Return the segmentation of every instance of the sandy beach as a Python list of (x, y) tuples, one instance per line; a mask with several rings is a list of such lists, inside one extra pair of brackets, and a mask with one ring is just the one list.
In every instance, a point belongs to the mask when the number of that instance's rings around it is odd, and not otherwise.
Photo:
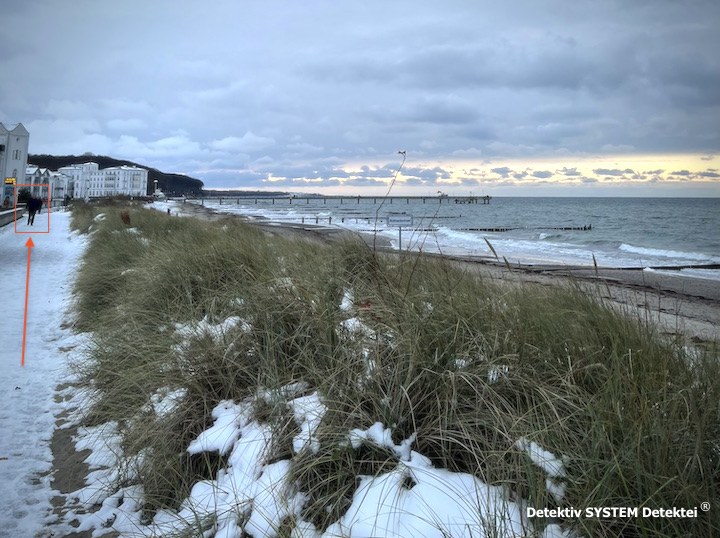
[[(580, 285), (583, 290), (609, 300), (615, 307), (648, 323), (655, 324), (662, 334), (673, 335), (681, 334), (696, 343), (720, 339), (720, 287), (716, 281), (641, 270), (578, 266), (546, 266), (512, 265), (509, 270), (505, 264), (489, 258), (444, 255), (442, 256), (485, 278), (508, 284), (526, 282), (550, 286)], [(255, 219), (243, 219), (270, 234), (326, 243), (331, 243), (353, 234), (339, 228), (306, 224), (288, 224)], [(206, 220), (215, 220), (237, 217), (194, 204), (177, 204), (176, 210), (179, 214)], [(394, 252), (385, 238), (377, 237), (374, 247), (385, 252)], [(374, 237), (368, 234), (355, 234), (361, 236), (369, 245), (373, 245)], [(441, 256), (437, 254), (424, 254), (431, 256)]]

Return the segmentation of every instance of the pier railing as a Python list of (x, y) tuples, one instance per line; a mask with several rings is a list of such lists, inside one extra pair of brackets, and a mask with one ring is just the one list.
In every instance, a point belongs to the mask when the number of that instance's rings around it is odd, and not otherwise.
[(186, 201), (199, 202), (203, 205), (205, 200), (216, 201), (221, 205), (248, 203), (256, 204), (269, 201), (273, 205), (286, 203), (289, 205), (301, 203), (308, 205), (312, 203), (325, 205), (329, 201), (339, 201), (341, 205), (352, 203), (358, 204), (362, 201), (371, 202), (375, 204), (385, 202), (390, 204), (397, 203), (404, 203), (409, 204), (411, 200), (422, 200), (423, 204), (432, 203), (479, 204), (488, 205), (493, 197), (489, 196), (362, 196), (349, 196), (334, 195), (330, 196), (288, 196), (282, 197), (260, 196), (215, 197), (193, 198), (185, 198)]

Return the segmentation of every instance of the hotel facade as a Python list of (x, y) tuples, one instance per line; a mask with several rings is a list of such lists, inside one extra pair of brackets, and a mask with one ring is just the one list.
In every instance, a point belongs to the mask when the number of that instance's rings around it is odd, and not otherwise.
[(0, 210), (13, 208), (15, 203), (15, 185), (22, 184), (25, 179), (29, 144), (29, 133), (22, 124), (17, 124), (10, 130), (0, 122), (0, 175), (0, 185), (2, 185)]
[(123, 165), (107, 168), (100, 170), (98, 164), (94, 162), (81, 163), (59, 168), (58, 172), (69, 179), (73, 186), (71, 197), (87, 199), (122, 195), (134, 197), (143, 197), (147, 195), (148, 170), (142, 168)]

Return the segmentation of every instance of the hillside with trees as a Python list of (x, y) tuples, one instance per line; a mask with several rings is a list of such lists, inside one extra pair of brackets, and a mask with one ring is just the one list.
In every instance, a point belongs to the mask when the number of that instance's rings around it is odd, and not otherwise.
[(91, 161), (97, 163), (101, 170), (109, 167), (127, 165), (148, 169), (148, 193), (153, 192), (154, 182), (156, 179), (161, 190), (169, 195), (201, 195), (204, 184), (201, 180), (180, 174), (165, 173), (154, 168), (130, 161), (117, 159), (107, 156), (102, 156), (90, 154), (57, 156), (51, 155), (37, 155), (29, 154), (27, 164), (55, 170), (62, 167)]

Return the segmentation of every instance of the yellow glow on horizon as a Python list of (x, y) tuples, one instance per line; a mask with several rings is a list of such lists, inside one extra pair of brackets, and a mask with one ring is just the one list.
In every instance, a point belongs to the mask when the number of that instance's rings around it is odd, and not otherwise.
[[(548, 192), (575, 192), (579, 195), (592, 195), (610, 187), (618, 193), (643, 192), (669, 193), (671, 189), (682, 195), (689, 189), (707, 196), (720, 196), (720, 155), (681, 154), (630, 154), (599, 156), (581, 155), (546, 156), (541, 158), (465, 159), (415, 159), (409, 151), (408, 158), (399, 172), (393, 191), (397, 194), (414, 194), (432, 196), (441, 191), (452, 195), (461, 193), (509, 195)], [(402, 158), (389, 155), (386, 161), (350, 163), (340, 167), (348, 176), (289, 178), (268, 176), (267, 183), (282, 183), (299, 192), (311, 192), (329, 194), (360, 193), (370, 195), (385, 195)], [(441, 170), (447, 177), (434, 176), (433, 169)]]
[[(684, 169), (694, 172), (720, 167), (720, 154), (622, 154), (601, 156), (593, 155), (576, 155), (495, 158), (457, 159), (452, 157), (427, 160), (422, 158), (414, 159), (410, 151), (402, 170), (415, 167), (430, 169), (437, 167), (447, 170), (487, 170), (506, 167), (516, 171), (531, 169), (535, 171), (546, 170), (554, 171), (565, 168), (591, 171), (600, 168), (616, 169), (615, 168), (631, 169), (638, 173), (662, 169), (667, 173)], [(387, 166), (389, 162), (397, 161), (398, 166), (401, 158), (389, 157), (381, 161), (347, 163), (343, 168), (346, 172), (361, 174), (364, 168), (375, 169)]]

